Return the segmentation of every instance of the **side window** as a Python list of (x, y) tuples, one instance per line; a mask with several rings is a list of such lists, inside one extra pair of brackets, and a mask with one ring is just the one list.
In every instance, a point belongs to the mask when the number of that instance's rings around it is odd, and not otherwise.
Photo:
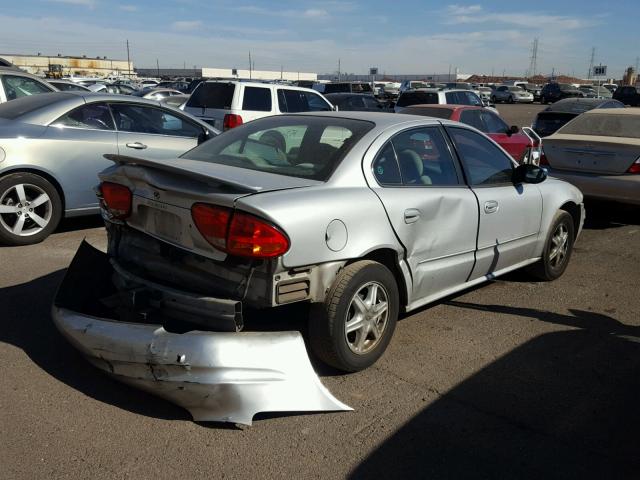
[(389, 141), (375, 159), (372, 166), (373, 168), (374, 175), (380, 185), (401, 185), (402, 182), (400, 172), (393, 147)]
[(381, 106), (379, 102), (373, 98), (369, 97), (365, 97), (364, 99), (365, 107), (369, 109), (381, 109)]
[(202, 128), (180, 117), (160, 108), (136, 105), (115, 103), (110, 105), (115, 119), (117, 130), (136, 133), (155, 134), (195, 138), (204, 132)]
[(284, 92), (284, 90), (278, 88), (277, 93), (278, 105), (280, 112), (284, 113), (288, 112), (286, 100)]
[(511, 159), (485, 136), (469, 130), (461, 128), (448, 128), (463, 163), (468, 173), (471, 185), (477, 186), (482, 185), (505, 184), (510, 184), (512, 180), (512, 175), (513, 165)]
[(486, 132), (485, 127), (481, 119), (479, 110), (463, 110), (460, 116), (460, 121), (477, 129), (481, 131)]
[(109, 107), (104, 103), (94, 103), (81, 106), (73, 110), (51, 124), (77, 128), (104, 130), (113, 130), (114, 126)]
[(460, 92), (460, 94), (466, 98), (466, 100), (467, 104), (475, 106), (482, 106), (482, 102), (478, 96), (475, 93), (471, 92)]
[(492, 112), (485, 110), (478, 110), (481, 119), (484, 126), (481, 130), (485, 133), (500, 133), (504, 134), (509, 127), (501, 118)]
[(306, 99), (308, 106), (308, 111), (327, 111), (331, 110), (328, 104), (318, 95), (314, 93), (310, 92), (301, 92)]
[(426, 185), (441, 186), (459, 185), (458, 179), (453, 158), (443, 135), (438, 127), (425, 127), (410, 130), (400, 133), (391, 140), (396, 153), (403, 185), (412, 186)]
[(244, 95), (242, 109), (250, 111), (271, 111), (272, 107), (271, 94), (271, 90), (268, 88), (252, 87), (244, 87)]
[(447, 92), (446, 95), (446, 100), (447, 104), (458, 104), (458, 97), (457, 92)]
[(283, 103), (286, 109), (279, 108), (283, 112), (294, 113), (308, 111), (307, 105), (306, 98), (300, 95), (301, 92), (296, 90), (289, 90), (283, 89), (278, 91), (279, 99), (279, 103)]
[(364, 108), (364, 104), (363, 99), (362, 97), (358, 95), (359, 96), (353, 96), (348, 98), (347, 103), (348, 104), (350, 108)]
[(36, 94), (53, 92), (53, 90), (48, 88), (42, 83), (29, 77), (25, 77), (12, 75), (1, 75), (0, 78), (1, 78), (7, 100), (13, 100), (22, 97)]

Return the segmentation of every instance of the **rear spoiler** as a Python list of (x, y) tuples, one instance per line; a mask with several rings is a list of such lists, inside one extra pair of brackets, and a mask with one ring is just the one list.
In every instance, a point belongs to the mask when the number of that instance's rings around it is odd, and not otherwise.
[(258, 193), (265, 188), (258, 186), (251, 186), (225, 175), (223, 171), (217, 172), (215, 176), (210, 175), (180, 167), (163, 162), (124, 155), (112, 154), (105, 154), (104, 157), (118, 165), (137, 166), (141, 166), (145, 167), (177, 174), (197, 180), (210, 185), (212, 184), (216, 185), (225, 184), (234, 189), (234, 191), (241, 193)]

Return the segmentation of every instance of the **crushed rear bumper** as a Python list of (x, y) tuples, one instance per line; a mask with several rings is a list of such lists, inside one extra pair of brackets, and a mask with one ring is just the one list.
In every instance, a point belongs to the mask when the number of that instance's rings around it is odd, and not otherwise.
[[(301, 334), (297, 331), (277, 332), (224, 332), (190, 331), (183, 333), (171, 333), (160, 324), (131, 322), (99, 315), (100, 290), (108, 281), (105, 274), (111, 266), (104, 254), (83, 243), (61, 285), (52, 310), (54, 322), (59, 330), (91, 363), (119, 380), (164, 398), (187, 409), (195, 421), (212, 421), (231, 422), (250, 425), (255, 414), (260, 412), (343, 411), (352, 409), (336, 399), (322, 384), (311, 366)], [(80, 291), (77, 281), (89, 282)], [(97, 265), (99, 256), (103, 259), (103, 265)]]

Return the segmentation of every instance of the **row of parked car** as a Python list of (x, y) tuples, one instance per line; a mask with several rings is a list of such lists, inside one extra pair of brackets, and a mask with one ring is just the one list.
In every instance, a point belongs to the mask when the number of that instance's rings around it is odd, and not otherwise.
[[(561, 101), (539, 114), (532, 129), (507, 125), (493, 108), (474, 91), (466, 88), (409, 88), (402, 91), (395, 105), (378, 100), (372, 93), (343, 92), (322, 94), (316, 90), (287, 84), (216, 80), (198, 81), (191, 96), (179, 92), (180, 109), (172, 108), (161, 95), (166, 89), (148, 85), (127, 95), (111, 95), (109, 90), (90, 91), (68, 88), (66, 94), (56, 93), (42, 80), (9, 69), (0, 71), (0, 100), (13, 100), (0, 108), (0, 242), (12, 244), (26, 244), (40, 241), (53, 231), (62, 217), (96, 213), (99, 205), (92, 192), (94, 174), (109, 165), (104, 154), (139, 155), (160, 159), (174, 157), (225, 131), (262, 117), (291, 113), (340, 110), (344, 111), (395, 112), (458, 121), (473, 126), (493, 139), (519, 163), (536, 163), (541, 159), (543, 137), (551, 134), (574, 116), (592, 108), (622, 107), (621, 102), (579, 98), (569, 105)], [(271, 141), (282, 141), (276, 134)], [(24, 211), (25, 201), (31, 210)]]

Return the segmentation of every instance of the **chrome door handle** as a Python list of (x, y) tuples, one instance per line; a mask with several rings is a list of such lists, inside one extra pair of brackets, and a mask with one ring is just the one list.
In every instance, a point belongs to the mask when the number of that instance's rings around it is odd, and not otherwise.
[(408, 224), (416, 222), (419, 218), (421, 214), (419, 210), (417, 209), (406, 209), (404, 213), (404, 222)]
[(146, 149), (147, 147), (147, 145), (143, 144), (140, 142), (136, 142), (132, 143), (128, 143), (127, 142), (126, 147), (136, 149)]
[(484, 212), (488, 214), (497, 212), (498, 210), (499, 205), (497, 201), (486, 201), (484, 205)]

